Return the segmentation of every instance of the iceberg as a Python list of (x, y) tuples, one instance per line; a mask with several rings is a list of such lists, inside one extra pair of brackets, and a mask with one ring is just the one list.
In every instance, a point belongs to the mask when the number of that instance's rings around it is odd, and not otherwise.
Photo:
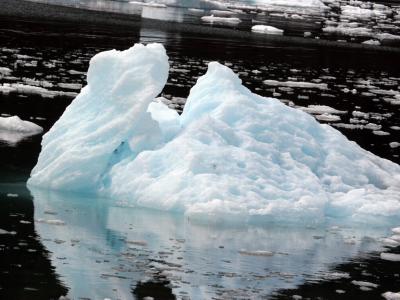
[(209, 63), (207, 73), (199, 78), (192, 89), (180, 116), (156, 98), (164, 86), (168, 76), (168, 58), (161, 44), (137, 45), (123, 52), (114, 50), (101, 53), (92, 58), (87, 77), (87, 85), (43, 138), (41, 154), (28, 182), (29, 186), (96, 194), (102, 197), (108, 197), (130, 206), (134, 205), (170, 211), (179, 211), (191, 217), (224, 218), (270, 221), (317, 221), (329, 217), (348, 217), (364, 220), (374, 217), (397, 217), (400, 212), (400, 166), (388, 160), (376, 156), (350, 141), (336, 129), (319, 123), (308, 113), (286, 106), (277, 99), (258, 96), (243, 86), (240, 79), (231, 69), (216, 62)]

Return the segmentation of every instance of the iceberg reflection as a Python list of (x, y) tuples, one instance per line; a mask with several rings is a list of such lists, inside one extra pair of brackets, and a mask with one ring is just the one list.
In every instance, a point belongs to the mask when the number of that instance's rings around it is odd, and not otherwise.
[(134, 207), (124, 207), (111, 200), (37, 189), (29, 187), (34, 198), (35, 214), (35, 227), (44, 245), (52, 254), (52, 262), (61, 279), (69, 288), (68, 296), (74, 299), (85, 297), (96, 299), (131, 299), (137, 296), (135, 289), (147, 282), (164, 282), (177, 297), (186, 295), (193, 299), (208, 299), (214, 296), (259, 298), (282, 288), (291, 288), (309, 279), (315, 280), (341, 275), (332, 271), (335, 264), (344, 262), (363, 253), (380, 249), (378, 239), (386, 234), (386, 228), (352, 228), (341, 224), (338, 228), (339, 219), (314, 228), (296, 227), (285, 227), (271, 224), (262, 226), (246, 225), (199, 224), (181, 215)]

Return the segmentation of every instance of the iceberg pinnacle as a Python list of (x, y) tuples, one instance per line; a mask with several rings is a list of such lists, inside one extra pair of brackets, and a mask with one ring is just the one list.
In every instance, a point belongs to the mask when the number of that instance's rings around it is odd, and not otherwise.
[(91, 61), (88, 74), (88, 84), (43, 139), (41, 154), (27, 184), (46, 188), (96, 193), (132, 204), (166, 210), (178, 210), (190, 215), (263, 216), (268, 219), (323, 217), (327, 215), (360, 216), (369, 215), (394, 216), (400, 214), (400, 166), (374, 155), (348, 140), (338, 131), (327, 125), (322, 125), (306, 113), (286, 106), (276, 99), (258, 96), (243, 86), (237, 75), (230, 69), (216, 62), (210, 63), (206, 74), (200, 78), (191, 90), (181, 116), (163, 104), (154, 100), (167, 81), (168, 59), (162, 46), (157, 44), (145, 46), (139, 44), (124, 52), (110, 51), (98, 54)]

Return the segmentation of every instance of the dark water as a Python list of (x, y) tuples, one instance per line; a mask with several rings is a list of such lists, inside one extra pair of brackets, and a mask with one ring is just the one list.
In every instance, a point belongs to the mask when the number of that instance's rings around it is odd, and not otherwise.
[[(105, 199), (94, 199), (26, 189), (25, 183), (40, 151), (40, 135), (16, 141), (4, 139), (0, 144), (0, 228), (12, 233), (0, 235), (0, 299), (55, 299), (67, 294), (75, 299), (142, 299), (148, 295), (156, 299), (230, 299), (289, 298), (293, 295), (327, 299), (377, 299), (385, 291), (399, 292), (399, 263), (380, 260), (379, 255), (382, 251), (399, 252), (399, 249), (385, 249), (379, 239), (391, 234), (388, 225), (374, 227), (340, 224), (330, 221), (316, 228), (259, 227), (255, 226), (227, 227), (210, 224), (195, 224), (178, 215), (125, 207)], [(349, 138), (375, 154), (399, 163), (399, 148), (391, 147), (390, 143), (399, 142), (400, 116), (398, 103), (400, 72), (398, 54), (365, 52), (343, 49), (318, 48), (252, 40), (245, 42), (200, 35), (192, 35), (141, 28), (132, 29), (70, 24), (18, 21), (2, 18), (0, 22), (0, 66), (10, 68), (12, 73), (0, 79), (2, 84), (22, 84), (59, 92), (57, 96), (45, 92), (19, 91), (0, 94), (0, 115), (16, 115), (39, 124), (47, 131), (58, 118), (73, 98), (71, 93), (79, 93), (79, 87), (62, 83), (84, 85), (89, 59), (98, 52), (114, 48), (124, 49), (136, 42), (162, 42), (167, 49), (171, 65), (170, 77), (162, 95), (169, 100), (169, 106), (181, 111), (190, 88), (199, 76), (205, 73), (208, 61), (217, 60), (233, 68), (252, 91), (265, 96), (274, 96), (293, 106), (325, 105), (342, 112), (332, 113), (340, 118), (330, 122)], [(296, 81), (326, 84), (326, 88), (267, 86), (262, 80)], [(353, 280), (373, 282), (379, 286), (364, 292)], [(274, 254), (257, 256), (249, 250), (268, 250)], [(345, 294), (338, 294), (336, 290), (346, 290)]]
[[(321, 9), (314, 7), (297, 7), (273, 5), (269, 7), (268, 2), (256, 1), (220, 1), (224, 6), (219, 6), (207, 1), (177, 1), (166, 6), (157, 7), (140, 4), (142, 0), (130, 2), (131, 1), (107, 0), (30, 0), (28, 1), (79, 8), (96, 11), (114, 12), (129, 15), (141, 19), (149, 19), (190, 24), (201, 25), (212, 28), (229, 28), (235, 30), (250, 31), (253, 25), (269, 25), (284, 30), (284, 36), (306, 37), (310, 39), (322, 39), (346, 42), (360, 43), (372, 39), (378, 39), (382, 45), (400, 46), (400, 39), (398, 35), (400, 28), (398, 20), (396, 16), (399, 12), (399, 4), (395, 1), (361, 1), (357, 2), (348, 0), (340, 1), (321, 1), (328, 9)], [(371, 9), (374, 3), (384, 4), (387, 11), (384, 15), (369, 17), (351, 17), (341, 14), (342, 8), (347, 5)], [(343, 25), (348, 28), (348, 23), (353, 23), (350, 27), (368, 28), (366, 34), (355, 34), (337, 31), (331, 32), (323, 29), (332, 26)], [(233, 23), (221, 21), (205, 22), (201, 17), (211, 16), (240, 19), (239, 23)], [(395, 37), (382, 39), (377, 36), (381, 33), (393, 34)], [(162, 3), (162, 1), (146, 1), (144, 2)]]

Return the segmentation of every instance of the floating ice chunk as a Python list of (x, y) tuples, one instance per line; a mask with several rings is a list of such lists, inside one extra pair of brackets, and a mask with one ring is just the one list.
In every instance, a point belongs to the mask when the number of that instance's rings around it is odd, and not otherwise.
[(400, 242), (390, 238), (384, 238), (380, 241), (384, 244), (391, 247), (395, 247), (400, 245)]
[(241, 21), (239, 18), (233, 17), (217, 17), (213, 15), (209, 16), (205, 16), (201, 17), (201, 20), (204, 22), (208, 23), (225, 24), (236, 25), (242, 22)]
[(367, 113), (359, 111), (354, 111), (353, 110), (352, 115), (355, 117), (367, 119), (369, 119), (369, 113)]
[(5, 131), (21, 133), (25, 133), (33, 135), (41, 133), (43, 130), (43, 128), (31, 122), (22, 120), (17, 116), (13, 116), (11, 117), (0, 117), (0, 131)]
[(12, 70), (6, 67), (0, 67), (0, 75), (3, 76), (7, 76), (11, 74)]
[(321, 125), (311, 116), (299, 110), (288, 107), (276, 99), (261, 97), (250, 92), (232, 70), (215, 62), (210, 63), (206, 74), (199, 78), (187, 99), (182, 115), (178, 116), (160, 102), (153, 102), (166, 82), (168, 65), (165, 51), (161, 45), (152, 44), (147, 46), (137, 45), (125, 52), (109, 51), (96, 55), (91, 61), (88, 76), (88, 84), (53, 127), (44, 137), (42, 151), (28, 183), (44, 187), (95, 193), (136, 205), (166, 210), (180, 211), (189, 215), (221, 219), (225, 216), (269, 220), (319, 220), (325, 216), (345, 216), (363, 219), (363, 216), (398, 216), (400, 212), (400, 166), (372, 154), (349, 141), (338, 131), (327, 125)]
[(385, 131), (378, 130), (374, 130), (373, 133), (373, 134), (381, 136), (385, 136), (390, 135), (390, 133)]
[(18, 194), (10, 193), (9, 194), (8, 192), (7, 197), (14, 198), (18, 197)]
[(302, 82), (300, 81), (285, 81), (267, 80), (262, 81), (265, 85), (272, 86), (294, 87), (297, 88), (315, 88), (323, 90), (327, 90), (328, 88), (327, 84), (323, 83)]
[(14, 235), (17, 233), (14, 231), (8, 231), (0, 228), (0, 235), (7, 235), (5, 234)]
[(361, 43), (364, 43), (362, 44), (372, 45), (376, 45), (378, 46), (382, 44), (377, 40), (369, 39), (371, 40), (367, 40)]
[(383, 252), (383, 253), (380, 254), (381, 259), (389, 261), (400, 261), (400, 254), (388, 253)]
[(82, 87), (82, 85), (77, 83), (59, 83), (58, 86), (65, 89), (80, 90)]
[(351, 283), (360, 287), (360, 288), (364, 287), (371, 288), (377, 288), (378, 286), (378, 284), (373, 283), (365, 281), (358, 281), (354, 280), (352, 281), (351, 282)]
[(282, 35), (284, 31), (275, 27), (266, 25), (255, 25), (250, 29), (254, 32), (267, 34), (278, 35)]
[(322, 113), (324, 114), (316, 115), (315, 118), (320, 121), (331, 122), (336, 122), (341, 120), (340, 116), (330, 114), (326, 113)]
[(387, 300), (400, 300), (400, 292), (397, 293), (388, 291), (388, 292), (383, 293), (382, 296), (384, 298)]
[(351, 27), (345, 26), (342, 24), (337, 25), (339, 26), (329, 26), (322, 28), (323, 32), (333, 34), (338, 34), (348, 36), (363, 36), (367, 37), (372, 36), (372, 31), (370, 28), (364, 27)]
[(396, 233), (394, 234), (399, 234), (400, 236), (400, 227), (394, 227), (396, 228), (392, 228), (392, 232)]
[(348, 111), (344, 111), (338, 110), (329, 106), (323, 105), (310, 105), (307, 107), (299, 107), (301, 110), (311, 114), (346, 114), (347, 112)]

